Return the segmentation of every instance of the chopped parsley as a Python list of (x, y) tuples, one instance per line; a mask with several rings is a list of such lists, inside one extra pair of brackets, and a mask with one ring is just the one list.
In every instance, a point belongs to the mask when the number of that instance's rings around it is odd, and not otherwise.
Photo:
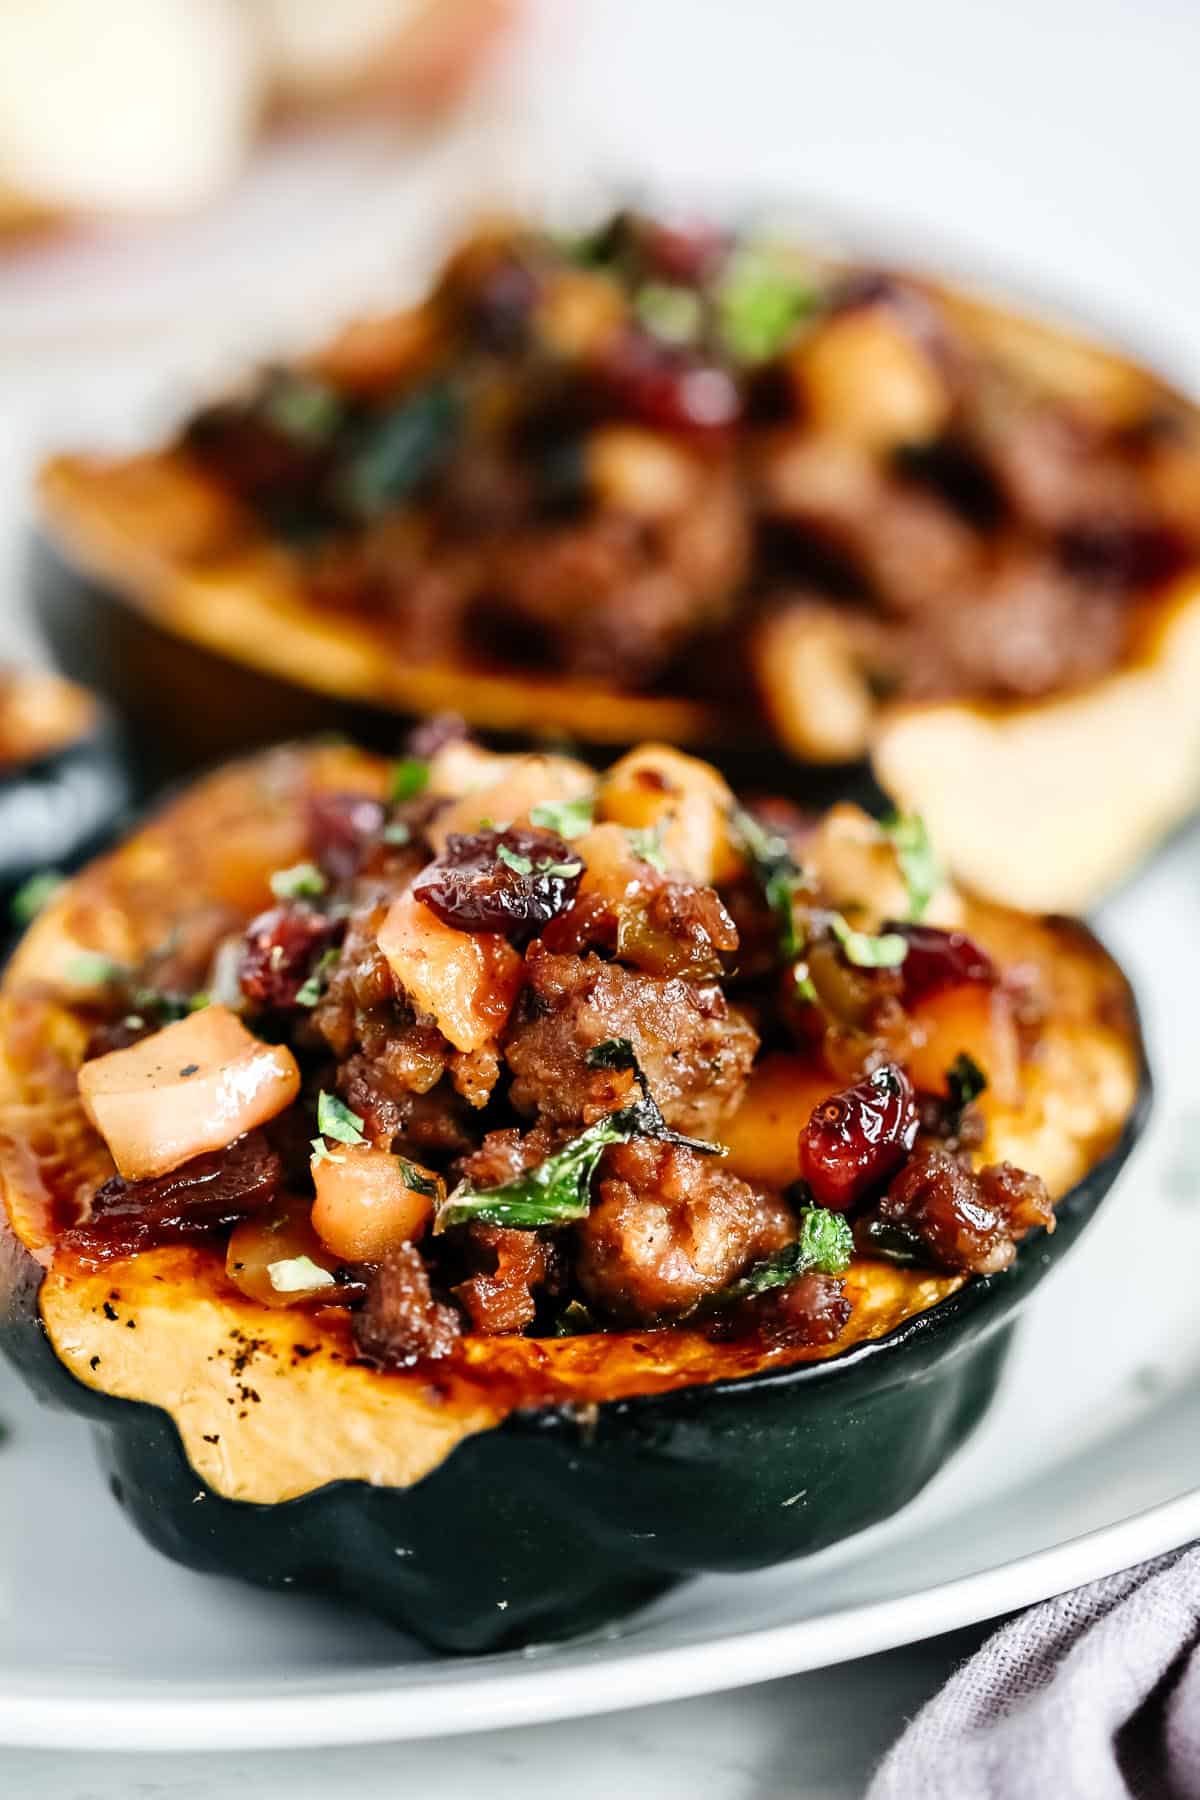
[(968, 1107), (986, 1090), (988, 1083), (986, 1075), (966, 1052), (961, 1052), (946, 1071), (946, 1081), (949, 1099), (951, 1134), (956, 1134), (961, 1127), (963, 1115)]
[(810, 1271), (839, 1276), (849, 1268), (853, 1249), (853, 1233), (844, 1215), (831, 1209), (806, 1205), (799, 1210), (799, 1234), (792, 1243), (756, 1264), (719, 1296), (719, 1304), (751, 1297), (787, 1285)]
[(526, 876), (533, 874), (534, 865), (532, 859), (511, 849), (507, 844), (499, 843), (496, 853), (499, 860), (516, 873)]
[(315, 897), (325, 892), (327, 884), (325, 877), (317, 866), (309, 860), (275, 872), (271, 874), (269, 884), (275, 897), (281, 900)]
[(662, 843), (663, 829), (662, 824), (649, 828), (627, 828), (626, 835), (634, 855), (660, 872), (665, 872), (667, 865)]
[(339, 499), (363, 519), (377, 517), (402, 501), (446, 460), (458, 436), (461, 417), (460, 397), (448, 382), (436, 380), (372, 419), (346, 460), (339, 484)]
[(11, 898), (9, 910), (13, 923), (21, 927), (28, 926), (65, 884), (65, 878), (55, 871), (43, 870), (31, 875), (20, 885)]
[(259, 401), (259, 411), (269, 424), (286, 436), (302, 443), (318, 445), (328, 440), (342, 423), (345, 412), (343, 400), (335, 388), (316, 377), (289, 370), (278, 370), (271, 375)]
[(316, 1006), (324, 990), (329, 973), (338, 960), (339, 952), (331, 947), (324, 952), (296, 994), (296, 1001), (298, 1005), (308, 1008)]
[(331, 1272), (317, 1264), (305, 1254), (291, 1258), (279, 1260), (266, 1265), (272, 1288), (281, 1293), (295, 1293), (311, 1291), (335, 1285), (335, 1278)]
[(744, 808), (735, 808), (731, 818), (732, 834), (749, 864), (777, 921), (780, 954), (785, 961), (796, 958), (804, 949), (794, 919), (796, 894), (806, 885), (806, 878), (784, 837), (770, 830)]
[(652, 1137), (712, 1155), (724, 1155), (723, 1147), (684, 1136), (668, 1128), (656, 1101), (652, 1098), (629, 1039), (615, 1038), (600, 1043), (590, 1051), (587, 1060), (592, 1067), (632, 1070), (639, 1096), (628, 1105), (602, 1117), (540, 1163), (498, 1187), (479, 1191), (465, 1181), (452, 1191), (436, 1214), (435, 1232), (474, 1221), (520, 1229), (561, 1226), (587, 1217), (591, 1203), (590, 1184), (606, 1147), (641, 1137)]
[(530, 812), (530, 820), (534, 826), (551, 831), (568, 841), (590, 829), (593, 823), (594, 801), (590, 796), (567, 800), (544, 802), (533, 807)]
[(830, 928), (837, 939), (848, 962), (859, 968), (896, 968), (903, 962), (909, 948), (906, 939), (898, 933), (869, 934), (853, 929), (841, 914), (831, 912), (828, 916)]
[(703, 304), (695, 288), (663, 282), (649, 282), (638, 289), (634, 299), (634, 310), (639, 321), (653, 336), (668, 344), (682, 346), (696, 342), (703, 324)]
[(396, 821), (388, 824), (383, 829), (382, 838), (385, 843), (392, 846), (402, 846), (408, 844), (412, 838), (412, 829), (408, 824), (402, 821)]
[(717, 293), (718, 329), (725, 348), (737, 361), (751, 364), (768, 360), (780, 352), (796, 325), (814, 308), (817, 299), (812, 287), (787, 260), (781, 251), (768, 245), (744, 246), (734, 253)]
[(908, 917), (915, 922), (921, 919), (942, 882), (943, 876), (923, 819), (919, 814), (893, 813), (880, 822), (895, 847), (898, 862), (908, 890)]
[(126, 979), (128, 972), (125, 966), (100, 953), (92, 952), (82, 952), (70, 958), (64, 966), (64, 973), (72, 984), (85, 987), (112, 986)]
[(424, 758), (406, 757), (394, 763), (390, 772), (389, 799), (394, 805), (419, 797), (427, 788), (430, 777), (430, 765)]
[(442, 1186), (440, 1181), (403, 1157), (398, 1157), (398, 1161), (403, 1179), (410, 1190), (425, 1197), (437, 1200), (441, 1197)]
[(363, 1146), (367, 1141), (362, 1131), (363, 1118), (351, 1111), (337, 1095), (322, 1090), (318, 1096), (317, 1117), (317, 1128), (321, 1137), (352, 1146)]

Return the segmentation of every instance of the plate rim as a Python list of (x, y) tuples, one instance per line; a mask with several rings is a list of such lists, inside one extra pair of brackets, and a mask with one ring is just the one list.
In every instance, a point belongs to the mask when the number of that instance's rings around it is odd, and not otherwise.
[(1200, 1486), (1063, 1542), (930, 1587), (790, 1622), (707, 1636), (697, 1642), (584, 1658), (565, 1668), (519, 1661), (481, 1678), (478, 1663), (464, 1665), (463, 1677), (433, 1683), (385, 1677), (353, 1689), (293, 1683), (293, 1691), (232, 1696), (209, 1691), (174, 1696), (145, 1684), (116, 1693), (95, 1688), (95, 1671), (79, 1672), (74, 1680), (94, 1684), (91, 1694), (64, 1693), (62, 1684), (43, 1679), (0, 1687), (0, 1747), (98, 1751), (238, 1751), (327, 1747), (440, 1738), (597, 1715), (724, 1691), (816, 1670), (916, 1642), (1029, 1605), (1172, 1550), (1200, 1535)]

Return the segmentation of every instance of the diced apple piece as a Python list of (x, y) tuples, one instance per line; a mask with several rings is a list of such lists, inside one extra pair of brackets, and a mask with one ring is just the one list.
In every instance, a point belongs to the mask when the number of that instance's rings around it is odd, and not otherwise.
[(395, 977), (416, 1010), (431, 1015), (444, 1036), (460, 1052), (479, 1050), (495, 1038), (507, 1019), (520, 984), (523, 962), (517, 951), (499, 934), (461, 932), (445, 924), (409, 890), (392, 903), (378, 935), (378, 944)]
[[(873, 818), (853, 803), (838, 803), (831, 808), (804, 847), (804, 865), (817, 880), (832, 907), (850, 912), (856, 925), (875, 930), (885, 919), (907, 919), (910, 908), (910, 894), (893, 839)], [(923, 921), (949, 930), (961, 924), (963, 913), (961, 897), (944, 882), (928, 902)]]
[(227, 1247), (226, 1273), (242, 1293), (262, 1304), (279, 1309), (317, 1301), (336, 1302), (339, 1293), (331, 1277), (342, 1258), (325, 1247), (314, 1229), (307, 1200), (295, 1196), (280, 1209), (244, 1219), (233, 1230)]
[(657, 831), (666, 865), (708, 885), (731, 878), (740, 869), (740, 859), (732, 844), (729, 821), (734, 802), (729, 786), (711, 765), (664, 745), (646, 744), (628, 753), (609, 770), (600, 794), (599, 815), (630, 829)]
[(311, 1216), (314, 1229), (328, 1250), (347, 1262), (379, 1261), (391, 1250), (422, 1235), (444, 1190), (441, 1178), (417, 1164), (382, 1149), (339, 1147), (335, 1153), (312, 1158), (312, 1171), (316, 1194)]
[(279, 1114), (295, 1099), (301, 1082), (296, 1061), (288, 1048), (259, 1041), (228, 1008), (213, 1004), (170, 1025), (135, 1044), (84, 1063), (78, 1077), (80, 1097), (87, 1116), (106, 1141), (121, 1175), (130, 1181), (163, 1175), (202, 1153), (218, 1150)]
[(533, 754), (513, 759), (501, 759), (509, 764), (491, 784), (473, 787), (438, 813), (426, 833), (439, 855), (451, 833), (470, 834), (490, 823), (502, 828), (515, 823), (528, 823), (531, 810), (538, 805), (578, 799), (592, 792), (596, 783), (595, 772), (577, 760), (557, 755)]
[(927, 350), (889, 306), (864, 306), (841, 311), (803, 341), (791, 359), (804, 398), (807, 418), (817, 431), (828, 431), (874, 452), (885, 452), (899, 445), (927, 442), (945, 429), (953, 401), (944, 375)]
[(866, 753), (875, 711), (875, 701), (844, 624), (826, 609), (805, 607), (783, 608), (762, 619), (755, 632), (753, 653), (756, 675), (772, 726), (785, 748), (803, 760), (833, 763), (858, 760)]

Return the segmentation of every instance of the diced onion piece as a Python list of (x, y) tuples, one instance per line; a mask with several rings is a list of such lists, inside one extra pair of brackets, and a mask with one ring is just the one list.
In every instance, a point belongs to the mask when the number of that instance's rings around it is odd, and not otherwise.
[(577, 902), (593, 896), (602, 900), (617, 915), (650, 883), (659, 879), (646, 860), (635, 853), (625, 828), (615, 823), (602, 823), (594, 826), (572, 842), (572, 849), (585, 864), (577, 895)]
[(518, 952), (499, 934), (461, 932), (447, 925), (408, 890), (391, 905), (378, 935), (378, 944), (395, 977), (416, 1010), (431, 1015), (444, 1036), (458, 1051), (469, 1052), (480, 1049), (495, 1038), (507, 1019), (520, 984), (523, 962)]
[(329, 1250), (347, 1262), (379, 1261), (391, 1250), (422, 1235), (444, 1190), (440, 1178), (420, 1165), (381, 1149), (339, 1147), (333, 1155), (313, 1158), (312, 1172), (316, 1193), (311, 1216), (315, 1231)]
[[(337, 1300), (338, 1290), (327, 1280), (342, 1259), (324, 1246), (311, 1223), (308, 1200), (294, 1197), (277, 1210), (247, 1218), (234, 1228), (227, 1247), (226, 1273), (242, 1293), (264, 1305), (278, 1308), (294, 1306), (315, 1300), (325, 1303)], [(295, 1280), (308, 1264), (315, 1271), (312, 1286), (295, 1285)], [(276, 1278), (271, 1277), (272, 1266), (277, 1266)]]
[(668, 435), (632, 426), (612, 425), (596, 429), (588, 439), (586, 455), (589, 487), (604, 505), (651, 521), (683, 512), (696, 495), (698, 472), (696, 458)]
[[(910, 909), (910, 894), (893, 839), (864, 810), (850, 803), (840, 803), (832, 807), (804, 846), (804, 862), (831, 906), (852, 913), (855, 924), (874, 931), (887, 919), (906, 919)], [(923, 916), (924, 922), (947, 929), (961, 925), (963, 913), (961, 898), (945, 883), (931, 898)]]
[(218, 1150), (279, 1114), (296, 1098), (300, 1083), (299, 1070), (290, 1049), (258, 1041), (228, 1008), (211, 1004), (131, 1046), (84, 1063), (77, 1078), (84, 1111), (107, 1143), (121, 1175), (129, 1181), (161, 1176), (202, 1153)]
[(512, 759), (492, 783), (472, 788), (437, 814), (426, 833), (438, 854), (451, 834), (470, 834), (490, 823), (499, 827), (528, 822), (531, 809), (535, 806), (581, 798), (592, 791), (597, 780), (594, 771), (576, 760), (559, 755), (533, 754)]
[(817, 431), (828, 431), (872, 451), (885, 452), (900, 445), (927, 442), (945, 429), (951, 411), (951, 396), (945, 378), (931, 356), (890, 307), (856, 307), (836, 315), (805, 339), (791, 358), (802, 391), (808, 420)]
[(784, 1188), (796, 1180), (799, 1173), (798, 1139), (813, 1110), (839, 1085), (819, 1063), (790, 1053), (774, 1052), (766, 1054), (754, 1068), (738, 1111), (720, 1128), (730, 1170), (747, 1181)]
[(742, 865), (730, 837), (730, 817), (734, 802), (731, 790), (712, 766), (665, 745), (649, 744), (637, 747), (612, 766), (601, 790), (599, 816), (630, 829), (657, 832), (665, 864), (703, 884), (719, 883), (734, 876)]

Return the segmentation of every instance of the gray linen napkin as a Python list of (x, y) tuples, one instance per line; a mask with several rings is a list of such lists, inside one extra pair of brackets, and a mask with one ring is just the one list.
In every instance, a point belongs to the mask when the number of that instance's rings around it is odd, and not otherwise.
[(1200, 1800), (1200, 1550), (1197, 1544), (1035, 1606), (1003, 1626), (918, 1714), (880, 1766), (866, 1800), (1085, 1800)]

